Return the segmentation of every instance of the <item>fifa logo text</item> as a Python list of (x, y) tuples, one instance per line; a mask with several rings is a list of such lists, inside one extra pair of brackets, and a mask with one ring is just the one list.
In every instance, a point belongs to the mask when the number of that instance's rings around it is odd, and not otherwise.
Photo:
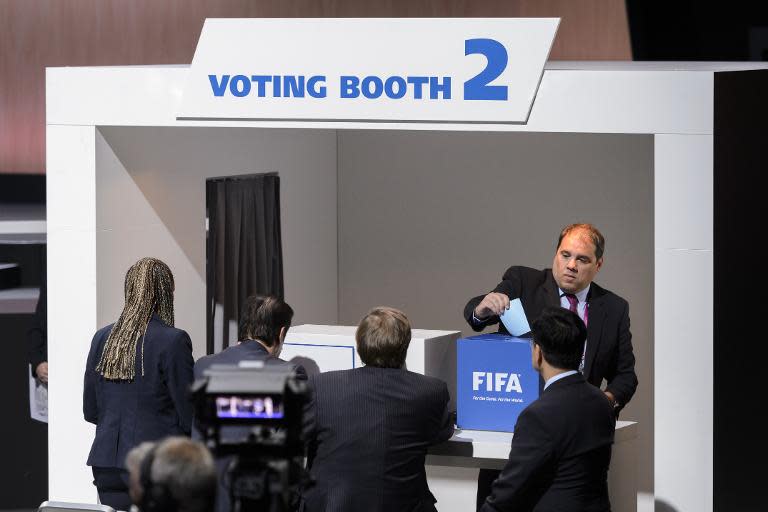
[(508, 392), (516, 391), (518, 394), (523, 392), (520, 381), (519, 374), (513, 373), (498, 372), (494, 373), (490, 372), (473, 372), (473, 391), (479, 391), (484, 384), (485, 391)]

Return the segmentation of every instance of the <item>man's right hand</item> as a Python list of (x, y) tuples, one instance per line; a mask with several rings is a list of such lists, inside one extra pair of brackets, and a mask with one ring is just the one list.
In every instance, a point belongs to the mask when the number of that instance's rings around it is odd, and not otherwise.
[(46, 383), (48, 382), (48, 362), (43, 362), (38, 364), (35, 371), (37, 377), (41, 382)]
[(494, 292), (491, 292), (483, 298), (473, 312), (476, 319), (480, 320), (484, 320), (492, 316), (499, 316), (510, 306), (510, 299), (506, 294)]

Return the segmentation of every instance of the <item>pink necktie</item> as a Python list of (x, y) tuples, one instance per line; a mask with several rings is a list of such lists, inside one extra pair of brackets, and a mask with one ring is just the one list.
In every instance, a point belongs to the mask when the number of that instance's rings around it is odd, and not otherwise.
[[(566, 293), (564, 295), (568, 301), (569, 305), (568, 309), (578, 315), (578, 311), (577, 307), (578, 303), (578, 298), (572, 294)], [(584, 373), (585, 364), (586, 346), (586, 340), (585, 343), (579, 368), (579, 372)], [(586, 327), (588, 320), (588, 308), (585, 304), (584, 312), (584, 316), (583, 320)]]
[[(578, 298), (574, 294), (566, 293), (564, 295), (570, 304), (568, 309), (572, 312), (576, 313), (578, 316), (578, 307), (577, 309), (578, 302)], [(585, 304), (583, 321), (586, 327), (588, 324), (588, 308)]]

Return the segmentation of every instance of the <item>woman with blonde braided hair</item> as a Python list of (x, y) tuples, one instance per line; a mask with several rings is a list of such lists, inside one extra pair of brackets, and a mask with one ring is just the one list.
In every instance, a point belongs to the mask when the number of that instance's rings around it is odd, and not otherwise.
[(175, 328), (173, 303), (174, 285), (173, 275), (166, 264), (156, 258), (143, 258), (129, 268), (125, 278), (125, 304), (117, 322), (99, 330), (93, 338), (85, 370), (83, 408), (85, 420), (97, 425), (95, 438), (87, 462), (92, 468), (101, 503), (109, 505), (118, 510), (129, 510), (131, 503), (128, 491), (128, 474), (124, 468), (126, 455), (135, 446), (145, 441), (154, 441), (172, 435), (190, 435), (192, 406), (187, 394), (193, 379), (193, 361), (191, 341), (186, 331)]

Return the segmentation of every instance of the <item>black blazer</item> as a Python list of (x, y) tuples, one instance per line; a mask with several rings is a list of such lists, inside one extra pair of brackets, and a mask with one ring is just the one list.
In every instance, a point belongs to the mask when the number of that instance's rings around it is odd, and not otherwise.
[[(627, 404), (634, 394), (638, 383), (634, 368), (635, 361), (631, 339), (628, 304), (624, 299), (592, 282), (587, 300), (589, 309), (587, 347), (584, 372), (587, 381), (600, 388), (604, 378), (607, 382), (607, 391), (611, 392), (622, 407)], [(501, 282), (492, 291), (504, 293), (512, 299), (520, 298), (529, 324), (536, 320), (546, 306), (560, 306), (558, 287), (550, 269), (538, 270), (520, 266), (512, 266), (505, 272)], [(473, 311), (485, 295), (470, 299), (464, 310), (464, 317), (476, 332), (490, 325), (499, 323), (499, 333), (509, 334), (497, 316), (482, 322), (473, 322)]]
[(446, 384), (441, 380), (400, 369), (367, 367), (331, 372), (310, 376), (312, 398), (305, 414), (309, 472), (315, 483), (304, 490), (301, 509), (310, 512), (387, 512), (434, 511), (435, 499), (428, 488), (424, 466), (427, 447), (449, 439), (453, 433), (452, 415), (448, 409), (449, 395)]
[(306, 372), (303, 366), (286, 361), (270, 355), (266, 348), (258, 342), (254, 340), (245, 340), (237, 344), (231, 346), (218, 353), (202, 357), (194, 364), (194, 371), (195, 379), (199, 379), (203, 377), (203, 372), (211, 366), (215, 364), (224, 364), (235, 365), (244, 360), (262, 360), (268, 365), (291, 366), (300, 380), (306, 380)]
[(142, 377), (142, 340), (137, 341), (136, 376), (133, 381), (109, 381), (95, 371), (113, 324), (103, 328), (94, 335), (86, 365), (84, 381), (83, 410), (85, 420), (96, 424), (96, 434), (87, 462), (89, 466), (118, 468), (123, 469), (126, 454), (135, 446), (145, 441), (154, 441), (170, 435), (189, 435), (191, 426), (192, 406), (189, 396), (189, 389), (193, 379), (193, 361), (191, 340), (185, 331), (166, 325), (154, 314), (146, 330), (143, 352), (144, 373)]
[[(47, 349), (47, 281), (45, 267), (43, 265), (42, 278), (40, 288), (40, 293), (31, 325), (27, 333), (27, 353), (33, 377), (37, 378), (36, 370), (38, 365), (48, 360)], [(45, 265), (45, 257), (42, 264)]]
[(612, 408), (601, 391), (585, 382), (583, 376), (577, 373), (552, 383), (537, 400), (530, 404), (520, 415), (515, 426), (509, 461), (493, 485), (491, 493), (480, 512), (528, 511), (539, 512), (610, 512), (610, 506), (607, 488), (607, 477), (615, 428), (615, 419)]

